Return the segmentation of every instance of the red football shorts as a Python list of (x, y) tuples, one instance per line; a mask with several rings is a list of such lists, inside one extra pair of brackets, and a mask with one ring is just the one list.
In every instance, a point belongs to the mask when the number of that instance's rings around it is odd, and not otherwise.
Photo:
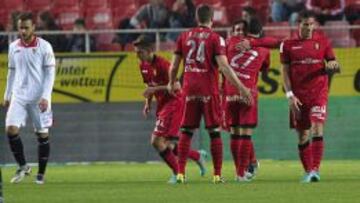
[(178, 98), (170, 100), (167, 104), (166, 102), (165, 106), (157, 113), (157, 116), (155, 128), (153, 132), (153, 135), (157, 136), (171, 138), (180, 136), (179, 135), (179, 131), (183, 114), (183, 103), (182, 98)]
[(188, 128), (192, 129), (199, 128), (202, 115), (204, 116), (205, 125), (207, 129), (212, 128), (216, 128), (220, 126), (221, 122), (221, 111), (220, 100), (219, 95), (213, 95), (209, 96), (186, 96), (185, 99), (184, 116), (182, 122), (182, 128)]
[(293, 128), (302, 130), (306, 130), (311, 128), (311, 123), (325, 123), (327, 115), (326, 103), (321, 104), (317, 103), (319, 104), (303, 104), (300, 108), (301, 113), (300, 114), (299, 118), (296, 118), (290, 110), (290, 128)]
[(257, 126), (258, 118), (258, 109), (257, 98), (255, 95), (253, 98), (253, 105), (249, 106), (239, 101), (238, 95), (231, 95), (227, 96), (226, 97), (226, 109), (225, 107), (226, 121), (227, 125), (231, 127), (256, 128), (255, 127)]

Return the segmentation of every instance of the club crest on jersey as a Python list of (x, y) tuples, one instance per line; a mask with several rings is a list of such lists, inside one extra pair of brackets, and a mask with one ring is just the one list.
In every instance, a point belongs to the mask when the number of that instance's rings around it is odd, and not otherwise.
[(36, 48), (33, 48), (32, 51), (34, 55), (36, 52)]
[(320, 49), (320, 44), (316, 42), (314, 46), (315, 49), (318, 50)]

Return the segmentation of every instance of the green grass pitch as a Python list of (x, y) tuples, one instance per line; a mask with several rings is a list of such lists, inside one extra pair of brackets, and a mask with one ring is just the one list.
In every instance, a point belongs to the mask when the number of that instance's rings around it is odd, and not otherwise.
[[(360, 161), (324, 161), (321, 173), (321, 183), (303, 184), (299, 182), (302, 172), (299, 161), (280, 161), (262, 160), (260, 169), (257, 177), (253, 182), (242, 184), (234, 182), (234, 172), (232, 162), (228, 161), (224, 163), (223, 173), (226, 180), (226, 184), (216, 185), (211, 183), (211, 176), (209, 171), (205, 177), (200, 177), (196, 164), (190, 163), (188, 167), (188, 183), (184, 185), (170, 185), (166, 183), (170, 173), (168, 168), (163, 164), (144, 164), (140, 163), (128, 164), (112, 163), (83, 165), (49, 166), (46, 185), (37, 185), (33, 183), (34, 177), (28, 177), (21, 183), (16, 185), (8, 183), (14, 172), (14, 167), (3, 167), (4, 192), (6, 203), (97, 203), (101, 202), (108, 203), (137, 202), (145, 203), (152, 202), (157, 203), (164, 202), (196, 202), (218, 203), (231, 202), (282, 202), (286, 203), (303, 202), (360, 202)], [(37, 168), (33, 167), (34, 175)], [(210, 162), (207, 167), (210, 168)]]

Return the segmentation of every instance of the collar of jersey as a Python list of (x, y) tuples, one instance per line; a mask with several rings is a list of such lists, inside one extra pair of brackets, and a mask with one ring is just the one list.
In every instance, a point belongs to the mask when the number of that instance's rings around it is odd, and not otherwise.
[(20, 45), (27, 48), (32, 47), (36, 47), (37, 45), (37, 37), (35, 36), (33, 40), (28, 44), (26, 44), (21, 38), (20, 41)]
[(211, 29), (210, 27), (202, 25), (197, 26), (200, 28)]

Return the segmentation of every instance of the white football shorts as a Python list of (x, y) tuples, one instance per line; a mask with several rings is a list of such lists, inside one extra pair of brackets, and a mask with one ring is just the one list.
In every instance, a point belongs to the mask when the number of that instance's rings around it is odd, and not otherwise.
[(39, 107), (38, 102), (27, 102), (17, 99), (12, 99), (10, 103), (10, 105), (6, 115), (6, 126), (9, 126), (24, 127), (26, 124), (27, 117), (29, 116), (33, 124), (35, 132), (43, 133), (47, 133), (49, 128), (51, 127), (53, 123), (53, 119), (50, 102), (49, 101), (49, 106), (47, 110), (45, 112), (41, 112)]

